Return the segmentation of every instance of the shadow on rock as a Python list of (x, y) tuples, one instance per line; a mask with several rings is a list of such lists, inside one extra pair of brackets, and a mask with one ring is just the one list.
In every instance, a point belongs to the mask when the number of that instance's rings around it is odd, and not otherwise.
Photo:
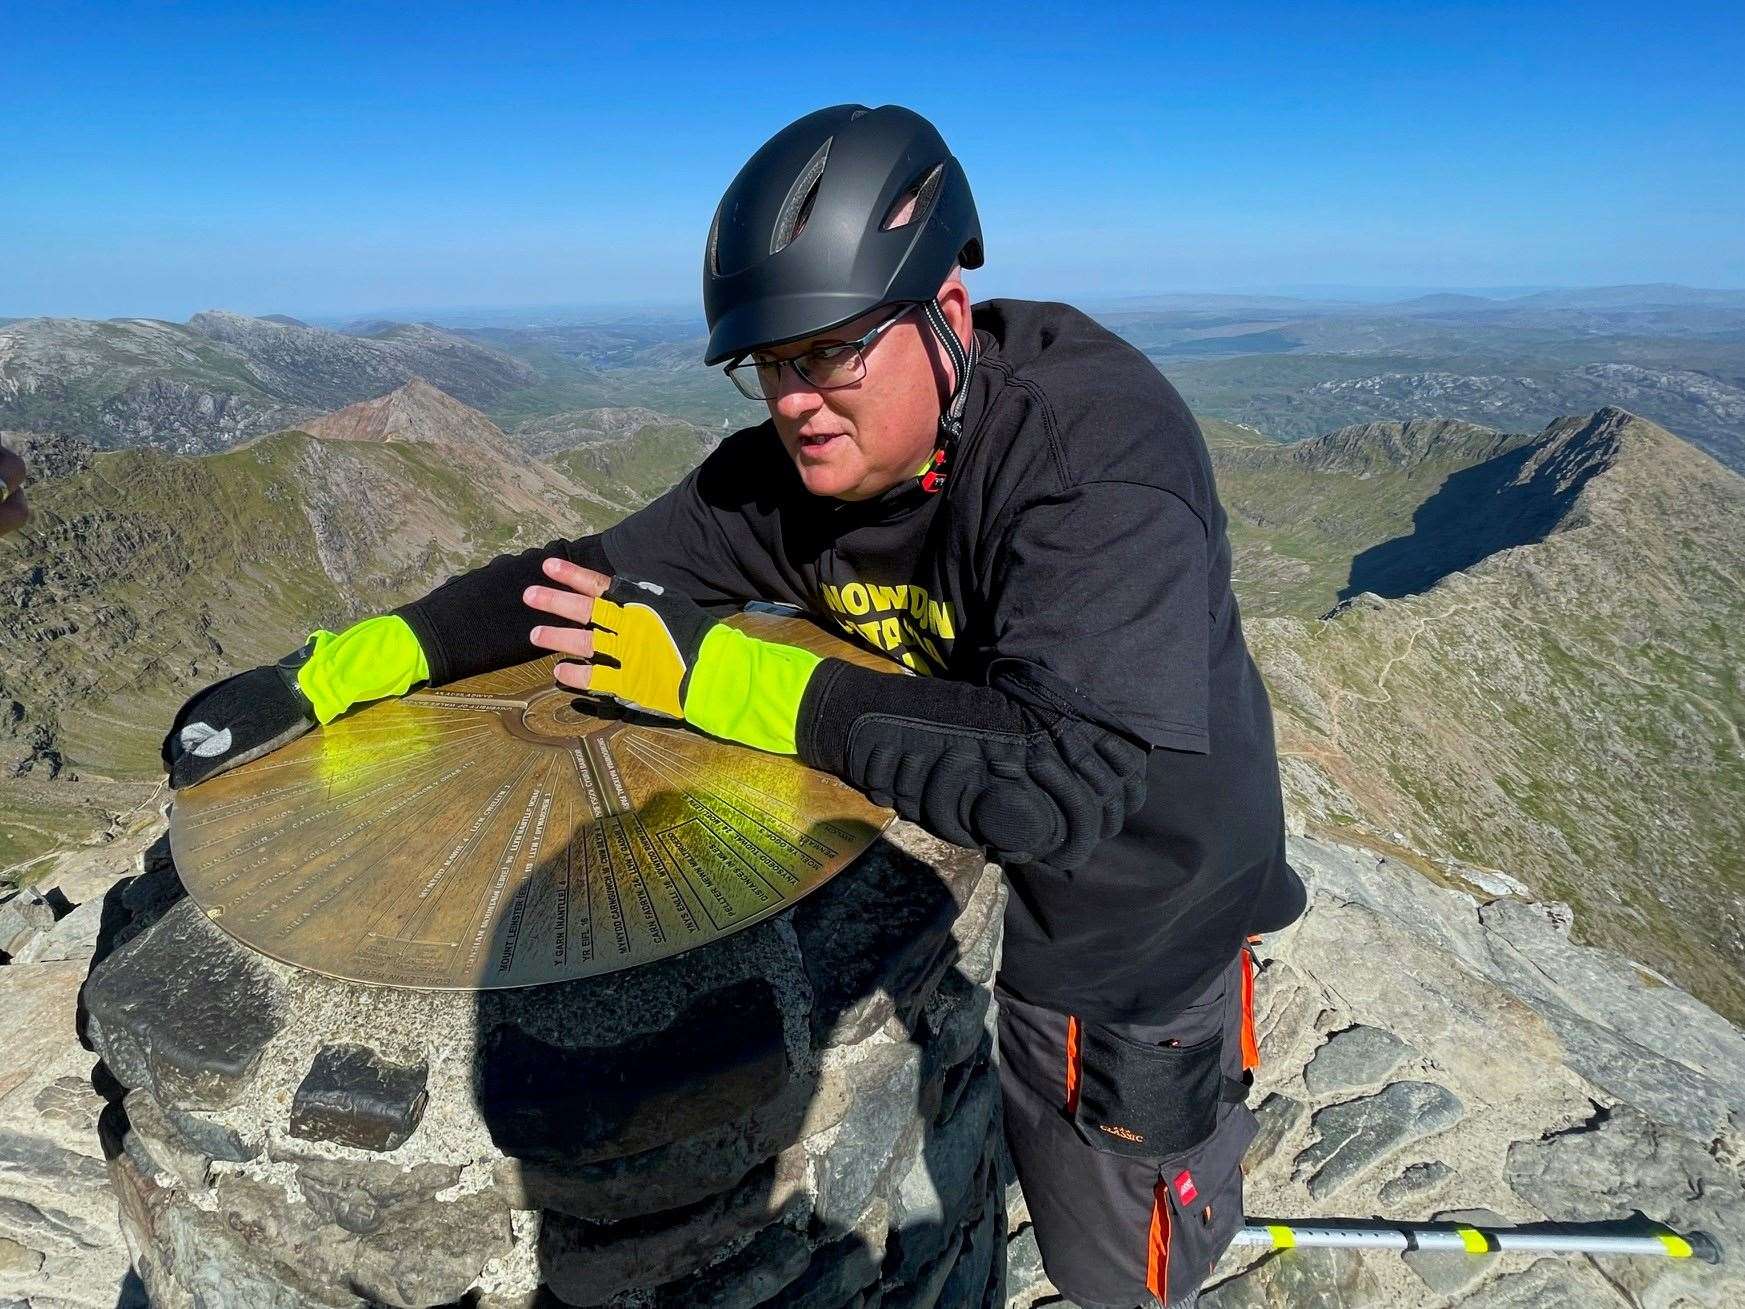
[(525, 991), (479, 992), (474, 1093), (502, 1161), (495, 1176), (514, 1209), (537, 1216), (532, 1261), (541, 1288), (523, 1304), (606, 1306), (633, 1292), (650, 1306), (794, 1306), (1003, 1306), (1005, 1201), (995, 1159), (1000, 1110), (988, 987), (996, 962), (1004, 889), (992, 865), (910, 830), (925, 859), (882, 839), (849, 868), (793, 908), (747, 930), (675, 958), (614, 974)]

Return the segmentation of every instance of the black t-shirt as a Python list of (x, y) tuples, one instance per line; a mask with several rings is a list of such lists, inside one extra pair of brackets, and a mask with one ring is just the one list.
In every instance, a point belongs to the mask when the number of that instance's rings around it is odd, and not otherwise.
[(984, 683), (994, 658), (1020, 655), (1063, 677), (1150, 750), (1145, 804), (1082, 865), (1069, 871), (1038, 863), (1011, 866), (1001, 984), (1029, 1002), (1107, 1022), (1159, 1021), (1211, 980), (1251, 932), (1278, 929), (1303, 912), (1305, 889), (1285, 860), (1282, 806), (1270, 706), (1244, 641), (1230, 582), (1231, 552), (1202, 434), (1177, 392), (1141, 353), (1069, 305), (993, 299), (973, 308), (980, 357), (970, 383), (961, 439), (943, 493), (928, 494), (916, 478), (867, 501), (846, 502), (807, 493), (770, 422), (734, 433), (680, 484), (600, 538), (614, 572), (667, 584), (708, 605), (759, 599), (792, 603), (835, 622), (846, 635), (925, 674)]

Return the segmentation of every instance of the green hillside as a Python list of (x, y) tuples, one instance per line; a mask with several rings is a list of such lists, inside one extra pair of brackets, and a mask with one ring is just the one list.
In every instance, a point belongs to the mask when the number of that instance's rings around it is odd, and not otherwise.
[(515, 492), (526, 471), (481, 455), (463, 463), (452, 449), (399, 442), (335, 441), (287, 431), (225, 454), (184, 458), (145, 448), (96, 454), (85, 469), (32, 488), (36, 518), (24, 539), (0, 546), (13, 626), (0, 650), (0, 775), (9, 775), (7, 813), (0, 817), (0, 868), (87, 832), (131, 796), (151, 793), (129, 784), (158, 775), (157, 745), (175, 709), (190, 691), (220, 676), (276, 658), (297, 645), (316, 626), (336, 627), (420, 593), (445, 577), (500, 552), (603, 527), (622, 514), (576, 492), (565, 503), (549, 504)]

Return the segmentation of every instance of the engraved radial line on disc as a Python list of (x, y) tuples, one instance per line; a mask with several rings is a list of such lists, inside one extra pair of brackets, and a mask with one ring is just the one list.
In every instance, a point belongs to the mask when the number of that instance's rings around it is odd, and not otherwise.
[[(328, 852), (320, 872), (341, 874), (336, 880), (331, 876), (316, 882), (313, 876), (315, 868), (297, 889), (299, 893), (307, 887), (321, 891), (316, 900), (280, 931), (280, 940), (312, 917), (314, 909), (366, 876), (377, 872), (376, 866), (364, 859), (381, 841), (394, 839), (401, 834), (398, 827), (378, 826), (365, 832), (361, 844)], [(404, 818), (412, 830), (429, 830), (424, 818), (426, 814), (439, 817), (452, 807), (452, 799), (442, 787), (435, 787), (407, 809)], [(353, 936), (354, 950), (368, 932), (367, 924), (364, 931)]]
[[(676, 789), (694, 796), (703, 795), (742, 815), (817, 868), (821, 861), (801, 848), (808, 844), (816, 847), (826, 859), (837, 858), (837, 851), (811, 835), (796, 821), (783, 817), (782, 813), (793, 814), (794, 810), (760, 789), (723, 774), (710, 775), (701, 766), (668, 753), (664, 759), (644, 757), (643, 764), (673, 781)], [(734, 801), (735, 790), (770, 803), (770, 808), (750, 807), (752, 801)], [(639, 741), (634, 748), (640, 754), (648, 748)]]
[[(765, 789), (746, 781), (741, 774), (710, 768), (690, 752), (674, 749), (641, 735), (632, 742), (637, 753), (646, 753), (665, 762), (668, 767), (685, 770), (689, 777), (703, 779), (690, 789), (712, 791), (726, 787), (752, 798), (746, 803), (757, 802), (758, 808), (776, 821), (783, 822), (800, 835), (793, 839), (805, 839), (806, 827), (800, 820), (801, 811), (795, 804)], [(834, 834), (846, 837), (831, 820), (812, 820), (819, 825), (830, 827)], [(823, 847), (834, 858), (836, 851)]]
[[(323, 756), (308, 756), (282, 765), (320, 774), (264, 788), (252, 795), (206, 809), (190, 819), (184, 826), (200, 827), (241, 813), (295, 800), (310, 792), (330, 793), (337, 782), (345, 781), (369, 781), (372, 774), (386, 772), (403, 783), (406, 773), (441, 768), (446, 761), (434, 753), (409, 763), (402, 755), (391, 755), (336, 768)], [(445, 740), (437, 743), (446, 749), (451, 743)], [(341, 802), (349, 801), (349, 796), (335, 797)], [(421, 737), (421, 745), (431, 744)]]
[[(444, 884), (456, 870), (470, 867), (473, 857), (481, 847), (492, 821), (502, 810), (533, 762), (530, 755), (523, 754), (515, 760), (513, 773), (498, 784), (482, 811), (475, 815), (459, 841), (450, 848), (449, 854), (418, 890), (410, 913), (405, 920), (402, 935), (420, 934), (428, 929), (436, 915), (443, 910), (443, 901), (438, 892), (447, 890)], [(370, 924), (372, 929), (379, 923), (379, 918)]]

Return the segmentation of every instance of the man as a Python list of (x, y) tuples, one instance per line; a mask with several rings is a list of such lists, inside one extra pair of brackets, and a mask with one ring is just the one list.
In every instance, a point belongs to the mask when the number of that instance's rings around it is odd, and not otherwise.
[[(605, 533), (497, 559), (393, 613), (337, 634), (323, 632), (278, 667), (240, 675), (189, 702), (165, 747), (178, 786), (254, 756), (363, 700), (559, 651), (558, 682), (685, 719), (699, 729), (826, 768), (930, 831), (1002, 861), (1012, 885), (997, 994), (1008, 1141), (1051, 1279), (1083, 1306), (1186, 1305), (1241, 1219), (1240, 1157), (1256, 1126), (1242, 1100), (1254, 1050), (1244, 1015), (1247, 934), (1285, 925), (1302, 911), (1303, 888), (1286, 862), (1271, 718), (1230, 591), (1230, 551), (1202, 437), (1178, 395), (1142, 355), (1067, 305), (995, 300), (972, 309), (959, 270), (982, 263), (980, 223), (962, 170), (930, 123), (899, 107), (836, 106), (804, 117), (777, 134), (741, 169), (718, 208), (705, 250), (706, 359), (769, 407), (769, 421), (733, 434), (675, 489)], [(719, 626), (707, 610), (755, 598), (799, 604), (922, 675), (894, 678)]]
[(22, 458), (4, 446), (0, 446), (0, 537), (23, 526), (29, 516), (29, 509), (22, 486), (27, 472)]

